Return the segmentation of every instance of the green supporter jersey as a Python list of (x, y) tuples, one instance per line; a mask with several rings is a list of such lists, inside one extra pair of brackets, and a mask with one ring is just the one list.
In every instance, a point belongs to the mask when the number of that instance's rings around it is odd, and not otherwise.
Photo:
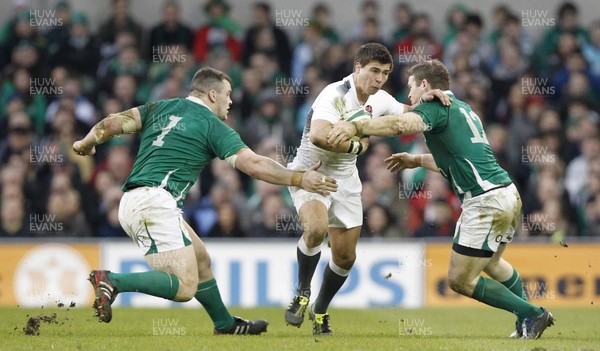
[(467, 103), (457, 100), (450, 91), (444, 92), (453, 99), (449, 107), (444, 106), (437, 100), (420, 104), (412, 111), (419, 115), (430, 128), (424, 134), (427, 145), (440, 172), (449, 182), (461, 201), (465, 198), (476, 196), (491, 189), (512, 184), (512, 182), (507, 172), (499, 166), (488, 142), (479, 117), (475, 114)]
[(132, 169), (122, 189), (126, 191), (141, 186), (160, 187), (172, 194), (180, 208), (188, 192), (199, 176), (202, 169), (214, 158), (224, 159), (235, 154), (241, 149), (247, 147), (242, 141), (238, 133), (225, 124), (205, 106), (189, 99), (178, 98), (154, 102), (150, 102), (138, 108), (141, 115), (142, 126), (140, 148)]

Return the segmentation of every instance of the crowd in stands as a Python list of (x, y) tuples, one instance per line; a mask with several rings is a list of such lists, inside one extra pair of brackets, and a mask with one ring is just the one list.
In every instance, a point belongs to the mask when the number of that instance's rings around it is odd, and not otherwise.
[[(275, 15), (276, 1), (233, 5), (223, 0), (205, 0), (199, 10), (205, 16), (197, 23), (181, 23), (181, 8), (176, 0), (165, 0), (161, 8), (162, 20), (155, 26), (134, 15), (129, 0), (113, 0), (111, 14), (95, 29), (88, 23), (92, 14), (75, 11), (68, 2), (58, 2), (50, 25), (40, 25), (40, 14), (26, 7), (27, 2), (15, 2), (14, 15), (1, 26), (0, 38), (0, 237), (126, 237), (117, 220), (121, 189), (137, 153), (139, 135), (120, 136), (97, 148), (95, 157), (77, 157), (70, 147), (104, 116), (155, 100), (187, 96), (190, 80), (197, 69), (207, 64), (225, 72), (233, 79), (233, 103), (228, 122), (254, 151), (286, 164), (292, 160), (311, 104), (325, 86), (352, 73), (354, 52), (364, 43), (374, 41), (387, 45), (394, 57), (394, 68), (385, 89), (401, 102), (407, 102), (406, 69), (419, 61), (435, 58), (445, 62), (451, 75), (451, 89), (457, 98), (470, 104), (485, 126), (487, 138), (501, 165), (508, 171), (522, 195), (523, 212), (518, 231), (520, 236), (600, 236), (600, 21), (581, 24), (580, 13), (588, 10), (566, 1), (548, 13), (553, 20), (534, 37), (521, 9), (499, 3), (489, 15), (457, 3), (448, 10), (444, 33), (434, 33), (430, 12), (419, 12), (403, 1), (394, 6), (392, 29), (380, 25), (384, 16), (375, 0), (365, 0), (357, 6), (355, 27), (341, 29), (332, 20), (333, 8), (320, 1), (300, 20), (290, 24)], [(363, 183), (364, 237), (423, 237), (452, 236), (461, 204), (440, 174), (419, 169), (393, 174), (386, 170), (383, 160), (393, 152), (426, 152), (422, 135), (372, 139), (367, 153), (359, 157), (358, 165)], [(298, 237), (302, 229), (286, 188), (253, 180), (217, 158), (202, 173), (185, 201), (184, 216), (201, 237)], [(244, 28), (230, 15), (232, 6), (252, 6), (252, 24)]]

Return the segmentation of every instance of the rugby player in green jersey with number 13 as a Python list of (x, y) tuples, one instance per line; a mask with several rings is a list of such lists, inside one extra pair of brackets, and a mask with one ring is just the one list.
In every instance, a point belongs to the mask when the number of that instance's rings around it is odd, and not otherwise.
[[(410, 67), (408, 80), (409, 98), (412, 104), (417, 106), (410, 112), (397, 116), (383, 116), (375, 119), (352, 122), (338, 122), (328, 134), (328, 142), (334, 146), (356, 135), (389, 136), (400, 134), (424, 133), (426, 143), (431, 153), (422, 155), (398, 153), (386, 159), (388, 169), (394, 172), (408, 168), (423, 167), (442, 174), (462, 201), (462, 211), (454, 236), (449, 269), (449, 285), (452, 290), (494, 307), (506, 310), (517, 315), (516, 329), (511, 336), (532, 339), (538, 339), (545, 329), (553, 324), (553, 316), (545, 309), (529, 303), (519, 275), (513, 267), (501, 257), (507, 243), (512, 240), (520, 216), (521, 201), (517, 190), (506, 171), (497, 164), (479, 118), (466, 103), (457, 100), (449, 90), (449, 75), (445, 66), (438, 60), (429, 60)], [(442, 89), (453, 100), (450, 106), (444, 106), (437, 100), (425, 102), (421, 101), (422, 95), (433, 89)], [(483, 270), (491, 279), (480, 275)]]
[(242, 142), (238, 133), (225, 124), (231, 103), (231, 79), (224, 73), (206, 66), (195, 73), (192, 80), (189, 96), (149, 103), (126, 111), (110, 115), (95, 125), (85, 138), (74, 143), (73, 148), (79, 155), (91, 155), (95, 153), (95, 146), (121, 134), (141, 132), (141, 144), (131, 172), (123, 187), (124, 194), (120, 202), (119, 219), (121, 226), (140, 248), (152, 271), (136, 273), (115, 273), (103, 270), (93, 270), (89, 278), (94, 288), (96, 296), (94, 307), (101, 322), (110, 322), (112, 315), (111, 305), (119, 292), (139, 292), (175, 301), (187, 301), (194, 298), (202, 304), (214, 323), (214, 334), (259, 334), (266, 331), (268, 322), (264, 320), (251, 321), (231, 316), (224, 305), (210, 266), (210, 257), (203, 242), (183, 218), (181, 207), (188, 192), (205, 166), (216, 157), (225, 160), (232, 166), (257, 179), (276, 184), (297, 186), (312, 192), (327, 195), (337, 190), (336, 180), (316, 172), (320, 162), (305, 170), (296, 171), (288, 170), (270, 158), (257, 155)]

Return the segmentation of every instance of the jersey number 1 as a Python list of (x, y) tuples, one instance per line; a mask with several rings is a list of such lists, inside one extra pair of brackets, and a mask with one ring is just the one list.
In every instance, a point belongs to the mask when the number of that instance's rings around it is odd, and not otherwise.
[(174, 116), (170, 116), (169, 118), (170, 122), (167, 126), (163, 128), (161, 133), (156, 139), (152, 141), (152, 145), (155, 146), (161, 147), (164, 143), (163, 139), (176, 125), (182, 118), (183, 117)]
[(468, 112), (463, 108), (458, 108), (464, 116), (473, 134), (471, 141), (473, 143), (480, 143), (489, 144), (484, 132), (482, 134), (476, 126), (476, 122), (483, 132), (483, 127), (481, 126), (481, 122), (479, 118), (472, 110)]

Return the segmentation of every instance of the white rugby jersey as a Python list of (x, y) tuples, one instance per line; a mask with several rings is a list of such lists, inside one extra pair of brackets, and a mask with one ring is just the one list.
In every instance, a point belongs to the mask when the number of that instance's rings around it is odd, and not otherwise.
[(311, 121), (316, 118), (328, 121), (334, 124), (340, 120), (343, 113), (347, 111), (362, 108), (371, 113), (374, 118), (384, 115), (401, 115), (407, 106), (399, 102), (384, 90), (380, 90), (376, 93), (370, 96), (364, 105), (360, 105), (353, 80), (353, 73), (342, 80), (328, 85), (319, 94), (308, 113), (299, 148), (293, 161), (288, 167), (292, 169), (306, 169), (313, 165), (320, 160), (323, 162), (318, 171), (333, 178), (340, 179), (346, 178), (352, 175), (356, 168), (356, 161), (357, 155), (353, 154), (329, 151), (314, 145), (310, 140)]

